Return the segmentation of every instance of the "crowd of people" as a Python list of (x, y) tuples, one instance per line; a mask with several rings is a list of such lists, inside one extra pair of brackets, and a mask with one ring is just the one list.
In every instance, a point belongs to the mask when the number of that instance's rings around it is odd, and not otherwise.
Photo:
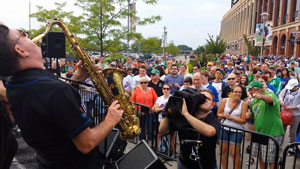
[[(240, 144), (245, 137), (242, 132), (222, 128), (220, 124), (242, 129), (247, 122), (249, 129), (271, 136), (282, 146), (284, 135), (287, 130), (287, 124), (282, 123), (280, 112), (283, 109), (291, 111), (293, 115), (293, 121), (290, 125), (289, 130), (290, 142), (300, 141), (299, 125), (300, 121), (300, 91), (299, 87), (300, 73), (300, 59), (296, 57), (270, 56), (259, 58), (249, 56), (229, 55), (219, 56), (217, 60), (211, 61), (206, 63), (198, 62), (199, 57), (193, 54), (187, 59), (177, 60), (166, 55), (144, 60), (137, 58), (128, 57), (119, 61), (111, 61), (107, 63), (104, 56), (93, 60), (100, 71), (107, 68), (118, 68), (123, 70), (128, 74), (123, 80), (123, 86), (126, 92), (131, 96), (130, 100), (147, 106), (152, 109), (146, 109), (141, 106), (137, 106), (142, 131), (139, 138), (149, 140), (148, 144), (152, 146), (154, 114), (158, 114), (159, 130), (157, 141), (167, 134), (171, 142), (172, 154), (175, 159), (175, 135), (177, 131), (180, 140), (202, 140), (202, 145), (198, 150), (192, 145), (180, 141), (180, 151), (178, 165), (179, 169), (197, 168), (201, 165), (205, 169), (217, 169), (216, 151), (217, 142), (221, 143), (220, 150), (224, 155), (221, 162), (222, 168), (226, 168), (228, 160), (225, 152), (230, 151), (230, 155), (234, 161), (235, 168), (240, 168)], [(5, 80), (5, 85), (1, 85), (1, 101), (8, 105), (19, 128), (25, 141), (36, 150), (40, 169), (64, 168), (97, 168), (104, 163), (97, 159), (103, 159), (96, 148), (99, 144), (119, 121), (123, 113), (117, 101), (113, 102), (108, 109), (107, 114), (103, 122), (96, 126), (86, 114), (86, 109), (82, 106), (78, 92), (78, 85), (65, 83), (53, 77), (45, 68), (40, 49), (27, 36), (25, 32), (10, 28), (0, 23), (0, 75), (11, 77)], [(176, 131), (170, 125), (168, 116), (161, 114), (169, 99), (176, 91), (182, 91), (192, 89), (201, 95), (202, 102), (193, 113), (189, 111), (184, 99), (181, 114), (188, 123), (182, 128)], [(266, 164), (273, 168), (275, 164), (276, 145), (271, 141), (268, 147), (254, 143), (251, 156), (259, 158), (260, 167), (264, 168)], [(80, 61), (75, 66), (68, 62), (68, 68), (62, 69), (68, 72), (66, 76), (76, 81), (90, 81)], [(9, 131), (9, 138), (0, 144), (6, 144), (11, 140), (15, 140)], [(201, 164), (197, 160), (190, 158), (197, 154), (201, 159)], [(297, 149), (290, 149), (289, 154), (296, 153)], [(11, 161), (11, 155), (6, 161)], [(13, 148), (10, 155), (15, 153)], [(4, 166), (2, 160), (0, 166)]]

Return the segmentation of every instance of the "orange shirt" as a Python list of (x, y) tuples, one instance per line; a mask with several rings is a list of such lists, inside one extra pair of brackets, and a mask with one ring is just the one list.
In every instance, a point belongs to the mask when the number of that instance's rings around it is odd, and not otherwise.
[[(135, 91), (134, 91), (132, 96), (131, 99), (132, 102), (135, 102), (149, 106), (151, 109), (154, 105), (154, 104), (156, 101), (158, 97), (153, 88), (148, 87), (148, 89), (146, 93), (144, 93), (140, 87), (137, 87)], [(141, 108), (139, 108), (140, 106), (136, 107), (139, 109)]]

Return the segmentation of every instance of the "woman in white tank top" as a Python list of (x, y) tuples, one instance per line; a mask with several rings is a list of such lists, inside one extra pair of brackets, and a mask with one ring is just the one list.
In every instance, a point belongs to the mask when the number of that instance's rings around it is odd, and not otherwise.
[[(242, 94), (242, 89), (240, 86), (236, 86), (233, 90), (230, 98), (226, 98), (222, 100), (219, 106), (217, 114), (218, 118), (221, 120), (222, 124), (233, 127), (242, 129), (244, 124), (246, 123), (246, 113), (248, 109), (248, 107), (246, 103), (240, 99)], [(220, 149), (222, 146), (222, 150), (220, 150), (222, 153), (222, 167), (223, 169), (227, 169), (227, 156), (228, 148), (229, 146), (231, 156), (233, 161), (235, 157), (235, 169), (240, 169), (241, 164), (240, 159), (240, 147), (243, 137), (243, 132), (232, 129), (230, 131), (228, 127), (222, 127), (222, 128), (219, 135)], [(239, 103), (233, 111), (229, 114), (229, 113), (234, 106)]]

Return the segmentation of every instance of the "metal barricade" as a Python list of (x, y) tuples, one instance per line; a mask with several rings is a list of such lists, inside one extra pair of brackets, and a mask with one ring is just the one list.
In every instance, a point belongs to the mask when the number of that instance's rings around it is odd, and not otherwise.
[[(264, 158), (267, 160), (264, 162), (268, 163), (268, 157), (272, 155), (275, 159), (274, 164), (278, 164), (279, 158), (279, 154), (280, 150), (279, 143), (271, 136), (260, 133), (239, 128), (237, 128), (225, 125), (222, 125), (222, 129), (220, 132), (219, 141), (220, 155), (218, 169), (224, 168), (240, 169), (245, 168), (253, 168), (250, 163), (250, 160), (255, 159), (256, 163), (254, 165), (255, 169), (259, 168), (259, 159)], [(226, 131), (228, 135), (232, 135), (235, 141), (233, 144), (231, 141), (231, 148), (227, 141), (225, 142), (224, 136)], [(244, 139), (246, 134), (251, 134), (251, 139), (252, 140), (248, 141)], [(268, 150), (272, 148), (273, 149), (275, 148), (274, 154), (268, 154)], [(239, 138), (243, 134), (243, 138), (241, 142), (242, 143), (238, 143)], [(274, 169), (278, 169), (278, 165), (274, 165)], [(265, 165), (264, 169), (266, 169), (270, 166)], [(224, 147), (227, 147), (227, 151), (224, 151)], [(262, 153), (262, 149), (264, 149), (266, 153)], [(257, 154), (263, 154), (260, 158)], [(232, 158), (232, 162), (229, 161), (230, 158)], [(269, 146), (273, 143), (273, 147)], [(256, 157), (253, 158), (254, 153)], [(245, 158), (245, 156), (246, 155), (249, 157)], [(248, 149), (248, 152), (245, 151)], [(245, 145), (248, 144), (248, 146)], [(255, 146), (255, 151), (254, 149)]]
[[(141, 135), (135, 138), (133, 142), (134, 143), (138, 143), (140, 140), (145, 139), (153, 150), (164, 159), (169, 160), (177, 160), (173, 157), (179, 152), (176, 152), (176, 140), (177, 136), (176, 132), (171, 135), (165, 136), (165, 138), (159, 134), (159, 113), (155, 113), (152, 109), (152, 108), (146, 105), (141, 104), (137, 103), (133, 103), (137, 105), (139, 109), (137, 109), (137, 116), (140, 120), (140, 124), (142, 129), (142, 131)], [(159, 146), (163, 144), (160, 144), (161, 141), (165, 141), (168, 142), (169, 146), (166, 150), (165, 148), (164, 151), (165, 152), (159, 151), (160, 150)], [(143, 109), (146, 113), (141, 112), (141, 109)], [(150, 133), (149, 135), (149, 131), (151, 131)]]
[(98, 93), (96, 92), (84, 90), (79, 90), (79, 95), (80, 93), (82, 103), (82, 107), (86, 110), (88, 116), (94, 121), (95, 125), (99, 124), (104, 118), (106, 114), (106, 110), (105, 105)]
[[(286, 146), (283, 152), (283, 157), (281, 165), (281, 167), (279, 168), (284, 169), (299, 169), (300, 167), (300, 142), (294, 142), (296, 143), (291, 143), (287, 145), (287, 148)], [(293, 154), (289, 154), (288, 151), (289, 149), (294, 150), (295, 153)], [(287, 160), (289, 158), (289, 165), (291, 166), (287, 167), (286, 165), (288, 164)], [(289, 155), (291, 156), (288, 157), (288, 155)], [(298, 157), (298, 161), (297, 159)]]
[[(226, 155), (226, 167), (235, 169), (250, 168), (259, 168), (259, 159), (257, 156), (256, 158), (254, 166), (247, 166), (246, 163), (251, 160), (252, 156), (253, 145), (258, 143), (258, 146), (265, 146), (266, 151), (270, 149), (269, 144), (274, 142), (275, 150), (275, 154), (271, 154), (275, 156), (275, 161), (274, 163), (278, 165), (280, 148), (278, 142), (272, 137), (264, 134), (251, 131), (243, 129), (222, 125), (222, 128), (226, 127), (229, 132), (240, 132), (244, 135), (249, 134), (252, 136), (250, 141), (243, 139), (240, 146), (239, 145), (239, 150), (234, 148), (233, 154), (240, 153), (240, 160), (234, 158), (231, 160), (230, 150), (222, 153), (222, 151), (224, 144), (222, 139), (219, 140), (219, 146), (217, 147), (221, 150), (219, 154), (218, 163), (218, 169), (224, 168), (222, 166), (222, 157)], [(137, 145), (140, 141), (140, 139), (145, 139), (150, 145), (153, 150), (159, 155), (163, 157), (167, 160), (177, 160), (169, 155), (171, 154), (165, 154), (158, 151), (159, 142), (162, 141), (157, 139), (159, 132), (158, 112), (157, 114), (148, 106), (135, 103), (138, 105), (147, 109), (149, 113), (140, 113), (137, 110), (137, 115), (142, 123), (139, 124), (144, 125), (144, 136), (138, 136), (133, 139), (128, 141)], [(106, 110), (105, 106), (98, 93), (84, 90), (79, 91), (85, 106), (88, 111), (88, 115), (92, 118), (96, 125), (100, 123), (104, 118), (106, 114)], [(179, 140), (176, 133), (175, 136), (175, 146), (172, 148), (175, 149), (175, 154), (178, 155), (179, 153), (179, 149), (177, 145), (179, 145)], [(249, 146), (248, 150), (251, 150), (249, 154), (246, 153), (247, 147), (246, 145), (250, 145)], [(240, 161), (237, 168), (235, 164), (237, 160)], [(279, 168), (279, 166), (275, 164), (274, 168), (275, 169)], [(235, 147), (239, 144), (235, 143), (233, 144)], [(268, 157), (267, 152), (264, 157)], [(258, 153), (262, 152), (259, 148)], [(222, 134), (220, 130), (220, 135)], [(235, 137), (237, 138), (237, 134)]]

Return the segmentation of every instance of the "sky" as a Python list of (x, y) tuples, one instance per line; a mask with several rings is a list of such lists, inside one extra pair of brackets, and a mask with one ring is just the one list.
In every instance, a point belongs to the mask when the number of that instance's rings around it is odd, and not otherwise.
[[(230, 4), (231, 0), (158, 0), (157, 5), (145, 5), (142, 0), (136, 0), (137, 15), (141, 17), (149, 17), (153, 15), (160, 15), (162, 19), (154, 24), (145, 26), (137, 26), (136, 30), (142, 34), (144, 38), (153, 37), (157, 37), (161, 38), (163, 33), (163, 27), (166, 26), (168, 34), (167, 40), (168, 42), (173, 41), (177, 45), (187, 45), (195, 49), (199, 46), (205, 44), (209, 34), (214, 35), (219, 35), (221, 22), (223, 16), (230, 8)], [(64, 1), (56, 0), (3, 0), (0, 6), (0, 21), (4, 22), (8, 26), (12, 28), (18, 28), (29, 29), (29, 1), (31, 2), (31, 13), (37, 12), (36, 4), (42, 6), (46, 9), (54, 9), (54, 2), (62, 2)], [(75, 11), (75, 15), (80, 14), (78, 9), (73, 5), (76, 0), (68, 0), (67, 3), (66, 11)], [(31, 28), (36, 29), (41, 25), (45, 25), (42, 23), (38, 23), (33, 17), (31, 20)]]

